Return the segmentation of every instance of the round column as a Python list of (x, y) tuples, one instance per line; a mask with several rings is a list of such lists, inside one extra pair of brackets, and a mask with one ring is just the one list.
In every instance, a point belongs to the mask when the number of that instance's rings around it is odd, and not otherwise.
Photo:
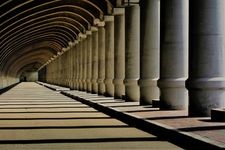
[(81, 68), (80, 70), (81, 66), (81, 41), (79, 38), (79, 41), (77, 51), (77, 90), (78, 90), (82, 89), (79, 87), (81, 87), (80, 82), (81, 78), (80, 80), (81, 76)]
[(105, 78), (105, 32), (104, 23), (98, 27), (98, 44), (99, 42), (98, 48), (99, 52), (98, 53), (98, 80), (97, 79), (98, 83), (98, 94), (103, 95), (105, 94), (105, 86), (104, 82)]
[(76, 59), (76, 53), (77, 41), (75, 41), (72, 51), (73, 53), (72, 52), (73, 58), (73, 63), (72, 61), (73, 65), (72, 63), (73, 69), (72, 76), (73, 80), (72, 78), (73, 82), (73, 89), (76, 89), (76, 61), (77, 57)]
[(69, 67), (68, 69), (69, 65), (69, 61), (68, 52), (70, 51), (66, 51), (65, 54), (64, 61), (65, 59), (65, 67), (64, 65), (65, 69), (65, 87), (68, 87), (69, 79)]
[(225, 19), (224, 15), (225, 13), (225, 0), (190, 0), (190, 36), (189, 69), (189, 78), (186, 85), (189, 90), (189, 116), (210, 116), (210, 112), (212, 108), (225, 108), (225, 43)]
[(125, 19), (126, 24), (125, 33), (126, 40), (125, 41), (125, 81), (124, 79), (125, 87), (125, 96), (127, 101), (139, 101), (140, 95), (140, 93), (138, 83), (139, 78), (140, 74), (140, 9), (139, 5), (132, 5), (125, 8), (125, 15), (126, 21)]
[(82, 91), (83, 89), (83, 84), (82, 80), (83, 76), (83, 42), (84, 40), (81, 36), (80, 34), (79, 50), (79, 90)]
[(74, 63), (74, 79), (75, 77), (74, 84), (74, 89), (77, 90), (78, 90), (78, 48), (79, 42), (77, 41), (79, 40), (75, 41), (74, 54), (75, 58)]
[(87, 92), (89, 92), (89, 94), (92, 90), (91, 77), (92, 79), (92, 32), (90, 31), (88, 31), (86, 32), (87, 36)]
[[(66, 73), (65, 68), (65, 52), (63, 49), (64, 52), (62, 56), (61, 63), (62, 61), (61, 66), (61, 84), (59, 85), (64, 86), (65, 86), (66, 77), (64, 76), (66, 76), (65, 71)], [(51, 62), (50, 61), (50, 63), (51, 63)]]
[(87, 89), (87, 81), (86, 83), (87, 75), (87, 43), (86, 34), (83, 40), (83, 44), (82, 49), (83, 47), (82, 51), (83, 55), (83, 69), (82, 78), (83, 90), (86, 91)]
[(91, 79), (92, 85), (92, 92), (93, 94), (97, 94), (98, 92), (98, 85), (97, 81), (98, 77), (98, 29), (95, 27), (93, 27), (91, 28), (92, 32), (92, 81)]
[(58, 85), (62, 85), (63, 72), (62, 69), (63, 71), (62, 64), (63, 61), (62, 60), (63, 55), (62, 54), (59, 58), (59, 80)]
[(114, 87), (113, 83), (114, 73), (114, 16), (105, 16), (104, 21), (105, 19), (105, 28), (106, 32), (105, 39), (106, 37), (105, 44), (105, 64), (106, 62), (105, 67), (105, 96), (114, 96)]
[(68, 72), (67, 70), (68, 76), (68, 81), (67, 86), (70, 87), (71, 81), (71, 70), (72, 72), (71, 67), (71, 52), (69, 47), (68, 50), (67, 55), (68, 63), (68, 67), (67, 68)]
[(160, 78), (158, 82), (158, 85), (160, 89), (160, 109), (167, 109), (172, 110), (187, 109), (188, 105), (188, 93), (185, 87), (185, 82), (187, 78), (188, 70), (188, 27), (188, 1), (184, 0), (180, 1), (181, 0), (161, 0), (161, 27), (160, 32), (161, 30), (160, 45), (161, 50), (160, 53)]
[(69, 55), (70, 59), (69, 66), (69, 74), (70, 78), (69, 83), (69, 88), (71, 89), (74, 87), (72, 86), (73, 80), (73, 74), (72, 76), (73, 70), (73, 43), (68, 43), (70, 44)]
[[(62, 65), (61, 67), (62, 59), (62, 54), (59, 58), (58, 67), (59, 65), (59, 74), (58, 78), (59, 76), (58, 84), (56, 85), (61, 85), (62, 81)], [(49, 66), (48, 68), (48, 73), (49, 71)], [(49, 79), (49, 74), (48, 77)]]
[(157, 81), (159, 77), (159, 37), (160, 33), (159, 31), (160, 23), (159, 19), (160, 19), (159, 13), (160, 9), (160, 5), (159, 0), (143, 0), (140, 2), (141, 12), (141, 34), (140, 39), (141, 37), (140, 44), (140, 77), (139, 83), (140, 89), (140, 104), (144, 105), (147, 104), (152, 104), (152, 100), (155, 99), (159, 99), (159, 90), (157, 86)]
[(123, 81), (125, 77), (125, 9), (123, 8), (115, 8), (114, 11), (114, 41), (114, 46), (115, 50), (114, 55), (114, 81), (113, 79), (114, 87), (114, 98), (122, 98), (125, 93), (125, 87)]
[(2, 76), (0, 76), (0, 89), (3, 88), (3, 81), (4, 77)]

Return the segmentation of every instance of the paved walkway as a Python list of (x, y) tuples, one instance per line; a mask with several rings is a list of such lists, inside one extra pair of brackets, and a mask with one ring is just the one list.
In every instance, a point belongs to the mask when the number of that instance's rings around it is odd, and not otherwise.
[[(139, 102), (125, 102), (119, 99), (114, 99), (111, 97), (106, 97), (79, 91), (72, 90), (70, 91), (66, 90), (61, 92), (66, 95), (91, 106), (99, 110), (117, 118), (131, 125), (137, 126), (137, 127), (154, 134), (167, 139), (184, 147), (189, 149), (193, 149), (193, 145), (197, 145), (203, 149), (225, 149), (225, 122), (214, 122), (208, 117), (188, 117), (187, 111), (163, 111), (158, 108), (154, 108), (151, 106), (139, 106)], [(52, 87), (53, 85), (43, 84), (48, 87)], [(55, 87), (52, 89), (56, 89), (60, 87)]]
[(76, 149), (80, 150), (85, 149), (89, 150), (96, 149), (96, 150), (103, 149), (136, 149), (140, 150), (145, 149), (182, 149), (168, 142), (153, 135), (126, 124), (75, 100), (61, 94), (57, 91), (53, 91), (35, 83), (31, 83), (22, 83), (13, 88), (0, 96), (0, 150), (44, 150), (42, 149), (50, 150), (59, 150)]

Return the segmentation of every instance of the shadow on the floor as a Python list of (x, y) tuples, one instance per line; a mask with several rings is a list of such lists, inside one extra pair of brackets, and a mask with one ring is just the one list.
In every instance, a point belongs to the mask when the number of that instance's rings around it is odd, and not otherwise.
[(0, 130), (6, 130), (4, 129), (10, 130), (8, 129), (13, 130), (23, 130), (38, 129), (91, 129), (95, 128), (97, 129), (102, 128), (104, 130), (106, 128), (111, 128), (112, 130), (116, 128), (131, 128), (131, 126), (125, 125), (93, 125), (87, 126), (89, 125), (85, 126), (71, 126), (67, 125), (69, 126), (31, 126), (15, 127), (0, 127)]
[(109, 106), (112, 107), (118, 108), (123, 107), (136, 107), (140, 105), (121, 105), (119, 106)]
[(91, 101), (112, 101), (110, 102), (114, 101), (112, 102), (119, 102), (120, 103), (125, 101), (120, 100), (122, 101), (117, 100), (117, 101), (113, 100), (115, 99), (110, 99), (104, 98), (106, 99), (88, 99)]
[(178, 130), (186, 131), (188, 132), (191, 131), (189, 132), (194, 131), (204, 131), (211, 130), (209, 131), (214, 130), (224, 130), (225, 128), (225, 126), (200, 126), (198, 127), (194, 127), (182, 128), (178, 128)]
[(110, 101), (112, 102), (108, 101), (100, 101), (97, 103), (102, 104), (112, 104), (123, 103), (125, 102), (120, 102)]
[(142, 110), (138, 109), (140, 110), (126, 110), (122, 112), (126, 112), (131, 113), (140, 112), (146, 112), (157, 111), (155, 110)]
[(47, 109), (45, 108), (49, 109), (53, 109), (62, 108), (60, 109), (69, 108), (91, 108), (87, 106), (74, 106), (62, 107), (58, 106), (50, 107), (37, 107), (33, 106), (35, 107), (0, 107), (1, 111), (3, 109), (28, 109), (26, 108), (35, 109)]
[(46, 118), (42, 117), (39, 117), (41, 118), (0, 118), (0, 120), (71, 120), (86, 119), (108, 119), (112, 117), (64, 117), (50, 118), (44, 117)]
[(216, 123), (225, 123), (224, 121), (215, 121), (210, 119), (212, 118), (208, 118), (204, 119), (199, 119), (199, 121), (207, 122)]
[(174, 119), (187, 118), (191, 118), (187, 116), (165, 116), (161, 117), (154, 117), (144, 118), (150, 120), (154, 120), (167, 119)]
[(58, 113), (95, 113), (99, 111), (95, 110), (90, 110), (84, 111), (86, 110), (82, 111), (51, 111), (53, 112), (49, 111), (34, 111), (20, 112), (9, 112), (11, 111), (5, 112), (7, 111), (3, 112), (0, 112), (0, 114), (15, 114), (18, 113), (16, 114), (27, 113), (25, 114), (32, 113), (47, 113), (48, 114), (55, 113), (53, 114)]
[(127, 142), (144, 141), (165, 141), (156, 137), (131, 137), (125, 138), (121, 137), (117, 137), (115, 138), (103, 138), (85, 139), (52, 139), (34, 140), (14, 140), (10, 141), (6, 140), (2, 140), (1, 139), (0, 144), (15, 144), (20, 143), (20, 144), (37, 143), (35, 144), (42, 143), (94, 143), (111, 142)]

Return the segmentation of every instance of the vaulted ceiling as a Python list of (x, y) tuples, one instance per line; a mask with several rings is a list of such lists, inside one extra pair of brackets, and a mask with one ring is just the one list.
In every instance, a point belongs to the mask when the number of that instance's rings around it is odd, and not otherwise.
[(113, 13), (113, 7), (122, 3), (122, 0), (1, 0), (0, 3), (0, 73), (3, 74), (12, 76), (24, 71), (36, 70), (52, 57), (61, 52), (63, 48), (67, 48), (70, 42), (74, 42), (78, 37), (79, 33), (84, 33), (97, 23), (96, 22), (103, 20), (104, 15), (109, 15)]

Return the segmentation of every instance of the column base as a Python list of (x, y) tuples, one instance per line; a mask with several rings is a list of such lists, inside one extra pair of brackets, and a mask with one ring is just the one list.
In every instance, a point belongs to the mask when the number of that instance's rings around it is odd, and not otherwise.
[(87, 79), (87, 92), (90, 93), (91, 93), (92, 89), (92, 84), (90, 79)]
[(105, 87), (104, 80), (103, 79), (99, 79), (97, 80), (98, 84), (98, 94), (100, 95), (104, 95), (105, 93)]
[(73, 89), (75, 89), (75, 84), (76, 80), (74, 79), (72, 79), (71, 84), (71, 89), (75, 90)]
[(159, 79), (140, 79), (138, 82), (138, 83), (140, 87), (140, 104), (143, 105), (147, 105), (152, 104), (152, 100), (155, 99), (159, 99), (159, 88), (157, 86), (157, 80)]
[(77, 88), (81, 91), (83, 91), (83, 83), (81, 79), (79, 79), (78, 82), (79, 88)]
[(122, 96), (125, 95), (125, 87), (123, 83), (123, 79), (115, 79), (113, 80), (114, 88), (114, 98), (117, 99), (122, 99)]
[(225, 108), (225, 79), (223, 78), (202, 78), (200, 79), (188, 79), (188, 82), (187, 80), (186, 85), (189, 90), (189, 116), (196, 117), (207, 117), (211, 116), (211, 109), (218, 108)]
[(109, 96), (113, 97), (114, 95), (114, 89), (113, 80), (111, 79), (105, 79), (104, 84), (105, 82), (105, 96)]
[(87, 84), (85, 79), (83, 79), (82, 82), (83, 87), (83, 91), (87, 91)]
[(77, 85), (78, 81), (79, 80), (75, 79), (73, 85), (75, 90), (78, 90), (78, 83)]
[(93, 94), (97, 94), (98, 92), (98, 86), (97, 79), (93, 79), (92, 82), (92, 89), (91, 93)]
[(176, 79), (162, 79), (158, 80), (158, 86), (160, 89), (160, 109), (163, 110), (184, 110), (188, 109), (188, 92), (185, 87), (185, 79), (183, 78), (178, 78)]
[(140, 97), (140, 93), (139, 89), (140, 91), (138, 84), (138, 79), (126, 79), (124, 80), (125, 88), (125, 93), (126, 101), (139, 101)]

